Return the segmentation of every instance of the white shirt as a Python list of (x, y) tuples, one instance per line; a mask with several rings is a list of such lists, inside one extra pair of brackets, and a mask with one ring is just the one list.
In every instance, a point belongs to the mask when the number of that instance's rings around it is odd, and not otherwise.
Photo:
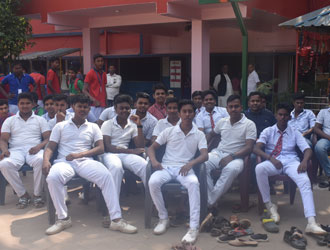
[(109, 120), (113, 118), (117, 115), (115, 110), (114, 107), (114, 106), (107, 108), (104, 110), (102, 112), (99, 118), (99, 120), (105, 121)]
[(256, 127), (254, 122), (246, 118), (244, 114), (242, 114), (242, 118), (237, 122), (232, 125), (230, 121), (230, 117), (222, 118), (216, 125), (214, 132), (221, 135), (221, 140), (216, 150), (223, 152), (228, 153), (235, 153), (245, 146), (248, 139), (256, 140), (257, 136), (257, 132)]
[[(226, 91), (225, 96), (227, 97), (233, 94), (233, 90), (231, 81), (228, 75), (223, 73), (224, 77), (225, 75), (227, 85), (226, 86)], [(216, 91), (218, 91), (218, 85), (220, 84), (221, 80), (221, 74), (220, 74), (216, 75), (216, 76), (214, 80), (213, 86)]]
[[(144, 137), (148, 140), (150, 140), (152, 136), (153, 131), (158, 121), (155, 117), (148, 112), (146, 112), (146, 116), (142, 119), (141, 118), (141, 123), (143, 127), (142, 129), (143, 131)], [(136, 109), (133, 109), (131, 112), (131, 114), (136, 114)]]
[(64, 121), (56, 124), (51, 133), (50, 137), (50, 141), (56, 142), (58, 145), (58, 155), (57, 159), (61, 159), (64, 158), (71, 153), (78, 153), (90, 150), (97, 141), (103, 140), (102, 133), (97, 124), (93, 123), (87, 121), (78, 128), (71, 119)]
[(316, 123), (318, 123), (322, 125), (322, 129), (325, 134), (330, 135), (330, 108), (326, 108), (319, 111), (316, 121)]
[[(48, 121), (48, 124), (51, 130), (52, 130), (57, 123), (57, 118), (55, 114), (55, 117), (52, 119)], [(74, 117), (74, 113), (68, 112), (66, 112), (65, 119), (65, 121), (72, 119)]]
[(256, 91), (257, 87), (257, 83), (260, 82), (259, 77), (256, 71), (255, 70), (249, 74), (248, 78), (247, 95), (248, 95), (252, 92)]
[[(197, 115), (196, 120), (196, 124), (198, 128), (202, 128), (203, 129), (205, 134), (207, 134), (211, 132), (212, 131), (212, 127), (210, 113), (204, 109)], [(219, 120), (225, 117), (228, 117), (229, 115), (226, 109), (226, 108), (216, 106), (213, 108), (212, 115), (215, 126)]]
[[(152, 136), (157, 136), (155, 137), (159, 136), (159, 134), (167, 128), (174, 127), (175, 125), (173, 125), (168, 121), (168, 117), (166, 117), (166, 118), (158, 120), (158, 121), (153, 131)], [(180, 122), (181, 120), (180, 118), (176, 125), (181, 123)]]
[(50, 118), (48, 113), (46, 113), (41, 116), (41, 117), (45, 119), (47, 122), (51, 120), (52, 119), (54, 118)]
[(17, 114), (6, 119), (3, 124), (1, 129), (1, 133), (10, 133), (9, 144), (9, 149), (29, 149), (41, 143), (42, 139), (42, 133), (50, 131), (49, 127), (46, 120), (40, 116), (35, 115), (32, 111), (32, 114), (26, 121), (22, 119), (18, 112)]
[[(290, 126), (287, 126), (283, 133), (282, 146), (282, 150), (277, 158), (288, 159), (295, 159), (299, 160), (296, 150), (296, 146), (298, 146), (302, 153), (309, 147), (306, 141), (300, 132), (296, 130)], [(265, 144), (265, 153), (271, 154), (275, 147), (280, 136), (280, 131), (276, 124), (263, 130), (257, 142), (261, 142), (261, 143)]]
[(193, 159), (198, 149), (200, 150), (204, 148), (207, 149), (207, 144), (205, 136), (202, 131), (198, 130), (197, 126), (193, 124), (192, 128), (187, 135), (185, 135), (178, 124), (178, 125), (166, 129), (160, 133), (156, 140), (159, 145), (163, 145), (166, 144), (166, 148), (165, 153), (162, 160), (162, 165), (167, 166), (182, 166), (186, 164)]
[[(90, 110), (87, 117), (87, 121), (92, 122), (96, 122), (97, 120), (97, 119), (91, 110)], [(74, 111), (72, 107), (68, 109), (67, 108), (66, 112), (70, 112), (74, 114)]]
[(291, 120), (289, 120), (288, 125), (291, 126), (296, 129), (301, 133), (303, 133), (314, 127), (316, 119), (315, 115), (311, 110), (305, 109), (296, 117), (298, 118), (295, 118), (295, 111), (294, 109), (291, 113)]
[(138, 136), (138, 130), (136, 124), (132, 122), (128, 119), (126, 126), (123, 128), (117, 123), (117, 119), (113, 118), (103, 123), (102, 127), (101, 128), (102, 134), (105, 136), (110, 136), (111, 138), (111, 144), (115, 146), (127, 149), (131, 140), (135, 137)]
[(108, 100), (113, 100), (115, 95), (119, 94), (120, 87), (122, 82), (122, 80), (121, 76), (116, 74), (110, 75), (110, 73), (108, 73), (107, 76), (107, 83), (106, 87), (107, 97)]

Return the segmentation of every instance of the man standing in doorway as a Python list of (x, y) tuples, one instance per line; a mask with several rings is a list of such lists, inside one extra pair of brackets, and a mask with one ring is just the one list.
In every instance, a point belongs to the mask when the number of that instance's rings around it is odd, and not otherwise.
[(256, 71), (255, 70), (255, 66), (253, 64), (249, 64), (248, 69), (249, 74), (248, 79), (247, 94), (248, 96), (251, 92), (255, 92), (256, 91), (258, 86), (260, 83), (259, 77)]
[(221, 73), (217, 75), (216, 76), (214, 80), (213, 86), (216, 91), (217, 91), (218, 95), (218, 106), (222, 107), (226, 107), (226, 102), (228, 97), (233, 94), (233, 90), (231, 81), (228, 75), (228, 65), (224, 64), (222, 68)]
[(108, 69), (109, 71), (109, 73), (107, 75), (107, 82), (106, 86), (107, 98), (107, 106), (113, 106), (114, 98), (118, 93), (119, 95), (120, 88), (122, 81), (122, 80), (121, 76), (116, 74), (116, 69), (114, 65), (110, 65)]
[(57, 94), (61, 93), (61, 87), (58, 75), (57, 74), (60, 64), (59, 58), (51, 58), (50, 61), (51, 68), (49, 70), (47, 74), (47, 93), (50, 94)]

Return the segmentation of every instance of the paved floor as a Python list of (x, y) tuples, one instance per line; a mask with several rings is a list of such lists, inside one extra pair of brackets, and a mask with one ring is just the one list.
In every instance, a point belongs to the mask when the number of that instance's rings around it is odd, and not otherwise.
[[(139, 231), (136, 235), (126, 235), (117, 232), (113, 232), (101, 227), (102, 216), (96, 211), (95, 201), (91, 201), (89, 205), (83, 205), (78, 197), (77, 191), (69, 192), (72, 203), (69, 208), (73, 223), (73, 227), (54, 236), (46, 236), (44, 232), (48, 226), (46, 208), (35, 209), (32, 205), (23, 210), (16, 209), (15, 205), (17, 201), (10, 186), (7, 186), (6, 205), (0, 208), (0, 250), (24, 249), (35, 250), (60, 250), (114, 249), (123, 249), (128, 250), (143, 249), (161, 250), (170, 249), (173, 244), (178, 244), (186, 231), (186, 226), (171, 227), (166, 234), (159, 236), (152, 235), (152, 229), (144, 229), (144, 201), (142, 192), (136, 195), (131, 195), (127, 197), (121, 197), (121, 205), (123, 209), (123, 217), (131, 223), (138, 227)], [(271, 241), (259, 244), (258, 249), (292, 249), (282, 239), (284, 231), (295, 225), (303, 230), (307, 224), (303, 216), (303, 211), (299, 192), (298, 191), (294, 206), (288, 205), (289, 197), (283, 193), (272, 197), (279, 205), (279, 212), (281, 216), (280, 233), (268, 235)], [(324, 224), (330, 224), (330, 192), (326, 190), (321, 190), (316, 187), (314, 192), (318, 221)], [(203, 250), (222, 249), (236, 249), (226, 244), (217, 243), (216, 239), (205, 233), (201, 233), (196, 245)], [(236, 191), (225, 195), (222, 200), (220, 213), (225, 217), (229, 217), (231, 213), (231, 208), (234, 204), (239, 202), (239, 195)], [(265, 233), (259, 221), (256, 207), (252, 207), (248, 213), (237, 214), (241, 218), (249, 218), (252, 222), (252, 228), (255, 233)], [(307, 236), (308, 243), (307, 249), (321, 249), (313, 238)], [(31, 192), (32, 173), (28, 173), (23, 179), (29, 191)], [(256, 203), (257, 196), (253, 194), (250, 198), (250, 203)], [(156, 223), (155, 217), (152, 223)]]

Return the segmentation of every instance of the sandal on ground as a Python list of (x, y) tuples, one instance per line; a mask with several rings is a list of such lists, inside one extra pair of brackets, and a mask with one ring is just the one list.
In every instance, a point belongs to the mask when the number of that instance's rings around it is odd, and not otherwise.
[(214, 221), (213, 223), (213, 227), (221, 230), (226, 227), (231, 227), (231, 226), (230, 222), (223, 217), (221, 216), (217, 216)]
[(296, 233), (297, 234), (300, 236), (301, 236), (302, 239), (305, 243), (307, 246), (307, 239), (303, 236), (303, 232), (301, 230), (294, 226), (292, 226), (290, 230), (290, 232), (292, 235)]
[(37, 196), (39, 197), (34, 197), (33, 203), (34, 205), (34, 207), (39, 208), (43, 207), (45, 203), (43, 199), (41, 198), (43, 197)]
[(230, 218), (230, 224), (232, 228), (235, 228), (239, 226), (239, 220), (237, 216), (235, 215), (231, 215)]
[(221, 236), (217, 238), (217, 241), (220, 243), (227, 243), (229, 241), (234, 240), (237, 238), (233, 235), (221, 235)]
[(249, 240), (239, 239), (234, 239), (236, 240), (228, 241), (229, 246), (230, 245), (235, 246), (248, 246), (252, 247), (251, 246), (255, 247), (258, 246), (258, 242)]
[(314, 237), (317, 239), (317, 244), (320, 246), (326, 246), (330, 247), (330, 236), (329, 234), (321, 237), (319, 236)]
[(323, 181), (321, 182), (320, 182), (318, 186), (321, 188), (328, 188), (330, 186), (329, 181)]
[(270, 239), (268, 239), (268, 235), (266, 234), (253, 234), (255, 235), (251, 235), (249, 238), (250, 240), (260, 242), (266, 242)]
[(299, 249), (306, 249), (307, 242), (301, 234), (297, 232), (293, 233), (293, 234), (289, 231), (285, 231), (283, 239), (284, 241), (294, 248)]
[(17, 204), (16, 205), (18, 209), (23, 209), (27, 207), (30, 203), (31, 202), (31, 198), (29, 197), (20, 197)]
[(251, 221), (247, 219), (243, 219), (239, 220), (239, 227), (244, 228), (242, 229), (246, 229), (250, 227), (251, 225)]
[(262, 224), (264, 228), (267, 232), (274, 233), (278, 233), (279, 231), (279, 227), (275, 222), (273, 219), (262, 219)]
[(213, 228), (212, 227), (214, 221), (214, 217), (212, 213), (209, 213), (202, 222), (200, 226), (200, 232), (211, 232), (209, 231)]
[(244, 229), (238, 227), (228, 232), (228, 235), (234, 235), (236, 237), (240, 237), (248, 235), (253, 235), (254, 233), (252, 229), (251, 228), (245, 229)]

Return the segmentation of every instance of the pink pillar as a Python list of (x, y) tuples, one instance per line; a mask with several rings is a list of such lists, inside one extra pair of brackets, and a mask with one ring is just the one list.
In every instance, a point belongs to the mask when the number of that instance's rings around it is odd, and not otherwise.
[(99, 53), (99, 43), (100, 43), (99, 39), (100, 33), (99, 35), (98, 29), (84, 28), (82, 29), (83, 39), (83, 54), (84, 74), (86, 74), (93, 66), (93, 55), (97, 53)]
[(209, 89), (210, 75), (209, 77), (210, 71), (210, 44), (209, 29), (208, 25), (205, 21), (199, 20), (192, 20), (192, 37), (191, 56), (192, 88), (192, 92), (196, 90), (205, 90)]

